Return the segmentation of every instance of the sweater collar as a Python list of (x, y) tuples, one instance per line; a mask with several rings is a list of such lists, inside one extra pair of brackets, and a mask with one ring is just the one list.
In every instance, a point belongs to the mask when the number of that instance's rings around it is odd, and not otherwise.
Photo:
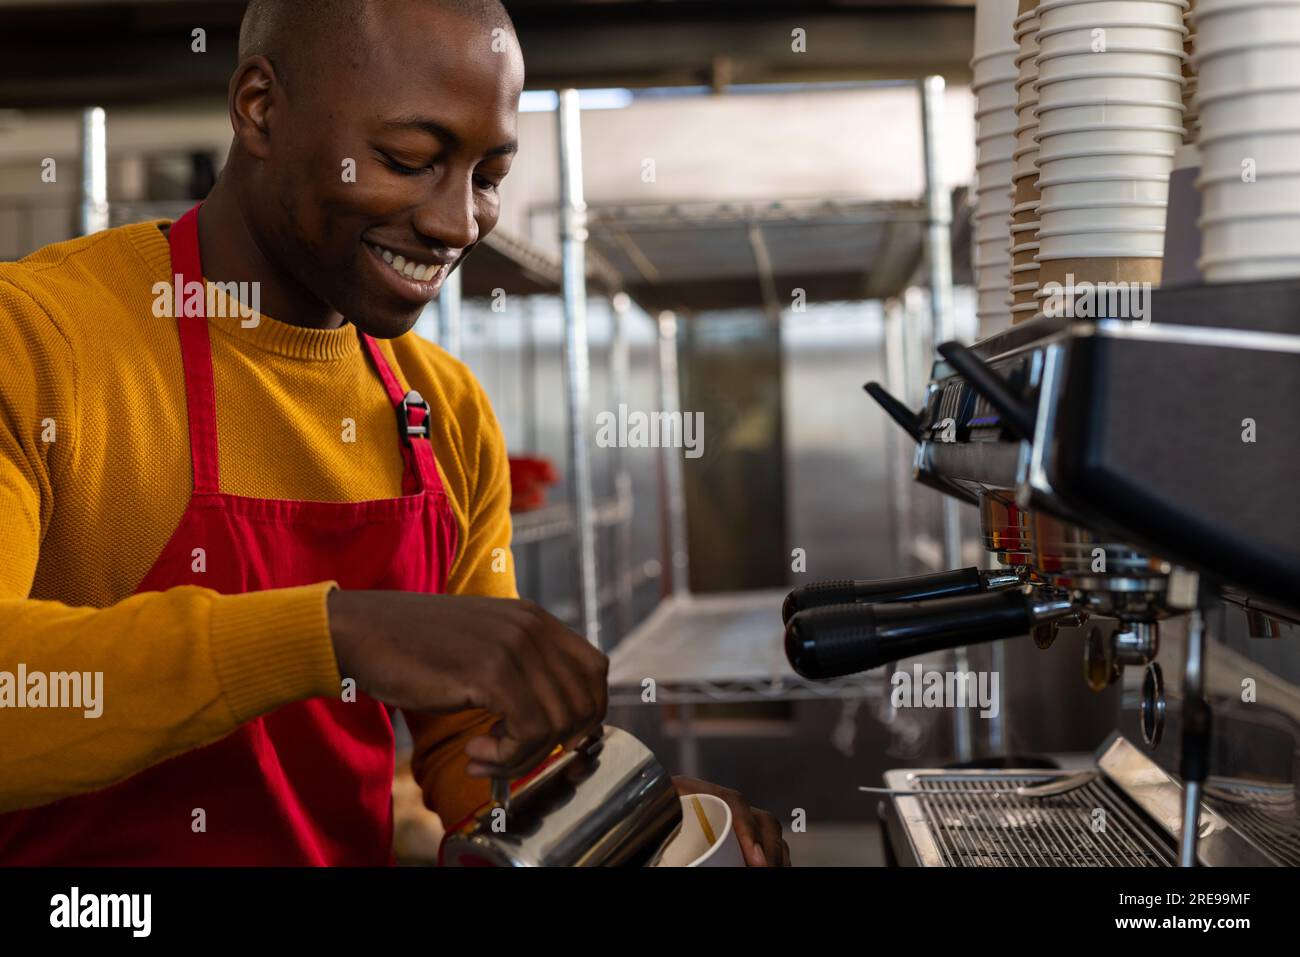
[[(298, 360), (313, 361), (332, 361), (360, 354), (360, 344), (356, 329), (349, 323), (335, 330), (302, 327), (281, 322), (263, 314), (255, 325), (244, 325), (252, 320), (241, 320), (236, 305), (218, 289), (214, 294), (226, 301), (225, 317), (216, 316), (209, 319), (209, 328), (224, 336), (237, 348), (249, 347)], [(154, 220), (125, 227), (134, 245), (158, 281), (173, 282), (169, 243), (159, 227), (170, 224), (169, 220)]]

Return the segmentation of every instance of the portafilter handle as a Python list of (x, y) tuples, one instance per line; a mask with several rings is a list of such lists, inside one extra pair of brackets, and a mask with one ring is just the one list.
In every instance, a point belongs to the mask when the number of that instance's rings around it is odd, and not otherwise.
[(1035, 409), (1024, 397), (1016, 393), (1000, 374), (995, 371), (971, 349), (955, 341), (948, 341), (936, 347), (938, 353), (973, 389), (986, 399), (998, 414), (1002, 424), (1018, 438), (1024, 440), (1032, 440), (1035, 428)]
[(924, 435), (920, 418), (878, 383), (873, 381), (865, 384), (863, 388), (884, 410), (890, 417), (912, 437), (915, 442), (923, 441)]
[(820, 680), (855, 674), (922, 653), (1025, 635), (1037, 624), (1066, 617), (1077, 610), (1069, 598), (1044, 597), (1029, 587), (1003, 589), (980, 594), (907, 603), (847, 604), (817, 607), (794, 614), (785, 631), (785, 650), (790, 664), (799, 675), (809, 679)]
[(979, 593), (1018, 584), (1021, 576), (1013, 572), (982, 571), (975, 566), (925, 575), (874, 581), (841, 579), (809, 583), (795, 587), (786, 597), (782, 610), (783, 623), (788, 623), (796, 613), (812, 608), (839, 604), (917, 601)]

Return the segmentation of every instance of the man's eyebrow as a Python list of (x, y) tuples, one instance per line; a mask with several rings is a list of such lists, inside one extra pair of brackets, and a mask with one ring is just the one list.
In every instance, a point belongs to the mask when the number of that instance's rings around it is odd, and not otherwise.
[[(436, 138), (450, 148), (457, 148), (461, 143), (460, 138), (447, 127), (433, 120), (416, 116), (402, 117), (384, 121), (383, 126), (387, 129), (401, 130), (406, 129), (418, 129)], [(518, 144), (515, 139), (487, 151), (487, 156), (514, 155), (518, 150)]]

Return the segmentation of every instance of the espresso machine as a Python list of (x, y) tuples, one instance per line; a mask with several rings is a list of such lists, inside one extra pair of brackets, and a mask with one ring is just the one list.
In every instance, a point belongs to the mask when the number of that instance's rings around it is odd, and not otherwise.
[[(1300, 506), (1295, 499), (1300, 457), (1300, 284), (1289, 280), (1155, 290), (1144, 322), (1102, 309), (1086, 321), (1042, 314), (968, 347), (952, 341), (939, 346), (923, 409), (914, 412), (873, 382), (866, 391), (915, 440), (914, 479), (979, 510), (983, 543), (1000, 566), (878, 582), (823, 582), (795, 588), (785, 603), (786, 652), (795, 670), (813, 680), (854, 673), (925, 653), (1024, 635), (1046, 649), (1065, 625), (1084, 629), (1083, 679), (1096, 692), (1115, 684), (1129, 667), (1144, 669), (1139, 709), (1141, 744), (1118, 732), (1100, 744), (1092, 767), (1075, 772), (896, 771), (887, 773), (882, 812), (895, 856), (905, 863), (957, 866), (1003, 864), (1190, 865), (1300, 865), (1300, 830), (1293, 790), (1212, 775), (1216, 711), (1231, 695), (1211, 687), (1208, 652), (1231, 615), (1245, 615), (1251, 635), (1282, 635), (1300, 618)], [(1166, 667), (1159, 662), (1161, 625), (1176, 625), (1182, 640), (1176, 738), (1166, 741)], [(1175, 774), (1154, 759), (1173, 744)]]

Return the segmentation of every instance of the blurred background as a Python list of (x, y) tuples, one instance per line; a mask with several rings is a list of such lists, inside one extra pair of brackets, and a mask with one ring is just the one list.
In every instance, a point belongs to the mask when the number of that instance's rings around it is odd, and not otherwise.
[[(796, 863), (881, 863), (874, 804), (855, 785), (879, 784), (882, 770), (1016, 747), (1037, 727), (1034, 747), (1090, 749), (1112, 723), (1116, 697), (1092, 698), (1069, 741), (1005, 698), (1003, 721), (963, 726), (942, 709), (895, 711), (880, 673), (813, 686), (790, 673), (781, 653), (780, 596), (794, 583), (831, 578), (886, 578), (946, 568), (939, 495), (910, 481), (910, 448), (861, 391), (876, 379), (917, 408), (928, 376), (936, 295), (959, 339), (976, 338), (969, 246), (974, 127), (969, 81), (974, 5), (944, 0), (770, 3), (510, 1), (529, 72), (519, 125), (520, 152), (504, 191), (502, 221), (416, 328), (463, 358), (486, 386), (514, 457), (550, 462), (558, 479), (518, 504), (515, 545), (520, 594), (543, 603), (614, 655), (615, 702), (609, 720), (643, 737), (669, 766), (735, 787), (785, 821), (802, 809), (810, 826), (790, 839)], [(0, 0), (0, 258), (12, 259), (80, 232), (98, 216), (112, 225), (178, 214), (205, 195), (223, 164), (231, 135), (225, 102), (242, 2)], [(596, 415), (628, 410), (703, 413), (703, 453), (596, 445)], [(562, 171), (581, 181), (587, 229), (567, 250), (586, 274), (585, 296), (564, 296)], [(985, 564), (974, 510), (964, 510), (962, 563)], [(1076, 650), (1053, 649), (1071, 695), (1080, 687)], [(1012, 672), (1016, 653), (993, 644), (977, 650)], [(40, 181), (44, 158), (58, 161), (58, 182)], [(573, 107), (561, 130), (559, 90)]]

